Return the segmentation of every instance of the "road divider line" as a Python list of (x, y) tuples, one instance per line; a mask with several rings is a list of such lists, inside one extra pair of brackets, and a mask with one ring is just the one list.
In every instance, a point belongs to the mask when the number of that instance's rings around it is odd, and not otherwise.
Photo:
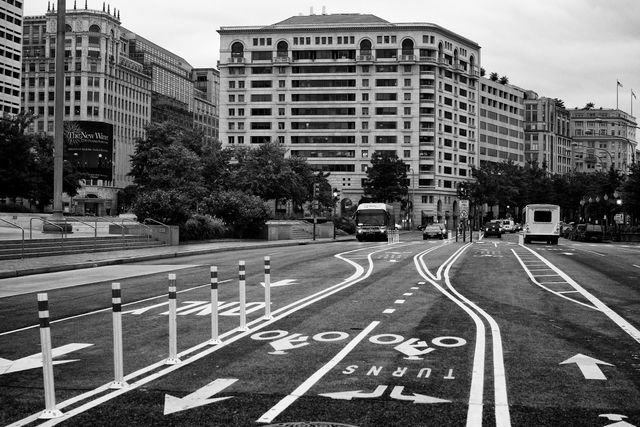
[[(595, 309), (601, 311), (636, 341), (640, 344), (640, 331), (606, 305), (596, 297), (576, 282), (569, 276), (543, 257), (525, 246), (523, 247), (533, 253), (542, 261), (555, 271), (568, 283), (593, 305)], [(582, 304), (588, 307), (588, 305)], [(574, 302), (579, 302), (574, 300)]]
[(302, 396), (326, 374), (348, 355), (371, 331), (376, 328), (381, 321), (375, 321), (371, 323), (351, 341), (335, 356), (327, 363), (293, 391), (286, 396), (259, 418), (256, 422), (261, 423), (270, 423), (281, 413)]

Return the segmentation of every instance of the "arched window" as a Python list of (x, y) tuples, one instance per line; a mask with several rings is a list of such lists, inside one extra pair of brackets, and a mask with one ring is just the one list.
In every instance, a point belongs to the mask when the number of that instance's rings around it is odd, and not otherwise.
[(372, 55), (371, 51), (372, 47), (371, 41), (367, 39), (365, 39), (360, 42), (360, 54), (363, 55)]
[(412, 40), (410, 39), (404, 39), (402, 42), (402, 55), (413, 55), (414, 53), (414, 44)]
[(73, 31), (71, 26), (69, 24), (65, 24), (65, 32), (68, 33)]
[(89, 28), (89, 32), (97, 32), (97, 33), (101, 32), (101, 30), (100, 26), (96, 25), (97, 24), (92, 24)]
[(277, 43), (277, 57), (288, 57), (288, 43), (285, 41), (281, 41)]
[(231, 47), (231, 54), (232, 58), (243, 58), (244, 56), (244, 47), (242, 43), (240, 42), (234, 42)]

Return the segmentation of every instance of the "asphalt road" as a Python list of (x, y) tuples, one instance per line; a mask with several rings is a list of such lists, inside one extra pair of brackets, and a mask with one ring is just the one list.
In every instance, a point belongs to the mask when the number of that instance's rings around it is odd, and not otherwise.
[[(640, 247), (617, 244), (584, 244), (561, 240), (560, 245), (518, 245), (518, 234), (484, 239), (478, 242), (422, 241), (419, 233), (404, 234), (399, 244), (350, 242), (204, 255), (126, 266), (102, 267), (100, 271), (60, 273), (36, 278), (55, 290), (48, 290), (52, 346), (56, 348), (54, 373), (56, 407), (64, 416), (47, 421), (38, 418), (45, 406), (37, 304), (34, 293), (0, 298), (0, 424), (65, 425), (295, 425), (304, 421), (325, 425), (388, 426), (468, 425), (473, 426), (640, 426)], [(112, 388), (115, 377), (110, 283), (121, 282), (125, 387)], [(177, 274), (176, 359), (172, 360), (168, 291), (168, 273)], [(212, 317), (210, 266), (218, 268), (218, 317)], [(264, 256), (270, 257), (270, 312), (265, 311)], [(245, 308), (241, 306), (239, 262), (246, 263)], [(16, 283), (0, 279), (0, 289)]]

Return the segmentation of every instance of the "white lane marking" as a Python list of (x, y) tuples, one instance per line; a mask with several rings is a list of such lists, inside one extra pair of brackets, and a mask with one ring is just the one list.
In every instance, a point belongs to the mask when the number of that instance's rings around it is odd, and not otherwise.
[[(482, 426), (482, 420), (484, 381), (485, 337), (485, 326), (478, 315), (435, 281), (435, 277), (427, 270), (422, 258), (429, 252), (425, 251), (414, 256), (414, 263), (419, 274), (427, 281), (444, 295), (456, 304), (470, 316), (475, 324), (476, 328), (476, 334), (473, 365), (469, 401), (469, 406), (467, 416), (467, 426)], [(461, 248), (456, 253), (467, 248), (472, 243), (468, 243)]]
[(635, 268), (640, 268), (640, 265), (632, 264), (632, 266), (637, 267)]
[(397, 300), (393, 303), (398, 304), (402, 304), (407, 300), (398, 299), (400, 300)]
[[(492, 338), (493, 369), (494, 383), (495, 416), (497, 427), (511, 427), (509, 406), (507, 394), (506, 375), (504, 364), (503, 350), (500, 329), (496, 321), (480, 307), (458, 292), (451, 284), (449, 277), (449, 272), (453, 264), (462, 253), (461, 250), (446, 268), (444, 277), (448, 288), (466, 303), (480, 313), (490, 325)], [(482, 423), (482, 418), (477, 421), (480, 426)], [(469, 425), (469, 418), (466, 423)]]
[(395, 312), (395, 309), (385, 309), (383, 312), (383, 314), (391, 314)]
[(270, 423), (283, 411), (296, 401), (300, 397), (302, 396), (326, 374), (332, 369), (358, 345), (371, 331), (376, 328), (381, 321), (375, 321), (370, 324), (326, 364), (312, 375), (292, 392), (281, 400), (258, 419), (257, 422), (262, 423)]
[[(606, 305), (596, 297), (581, 286), (565, 273), (540, 255), (536, 253), (537, 256), (551, 268), (555, 271), (568, 283), (592, 304), (598, 310), (602, 312), (635, 340), (640, 344), (640, 331)], [(523, 245), (522, 247), (534, 253), (530, 249)]]
[(576, 355), (560, 363), (561, 364), (568, 364), (575, 363), (578, 367), (583, 375), (585, 379), (600, 380), (605, 380), (607, 379), (603, 372), (597, 365), (600, 364), (610, 366), (615, 366), (611, 364), (597, 359), (592, 357), (581, 354), (576, 354)]
[(412, 293), (403, 293), (403, 296), (411, 296), (414, 294)]

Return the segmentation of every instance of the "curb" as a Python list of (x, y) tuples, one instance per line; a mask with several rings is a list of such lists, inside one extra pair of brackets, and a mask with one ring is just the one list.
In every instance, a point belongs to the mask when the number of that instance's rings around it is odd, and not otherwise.
[(344, 241), (347, 239), (300, 241), (282, 241), (281, 243), (251, 244), (243, 246), (237, 246), (206, 248), (171, 252), (165, 253), (123, 256), (116, 258), (92, 261), (81, 262), (73, 264), (56, 265), (10, 270), (0, 271), (0, 279), (20, 277), (54, 272), (67, 271), (113, 265), (117, 265), (151, 260), (175, 258), (188, 256), (201, 255), (228, 251), (251, 250), (266, 248), (272, 248), (302, 245), (332, 243)]

